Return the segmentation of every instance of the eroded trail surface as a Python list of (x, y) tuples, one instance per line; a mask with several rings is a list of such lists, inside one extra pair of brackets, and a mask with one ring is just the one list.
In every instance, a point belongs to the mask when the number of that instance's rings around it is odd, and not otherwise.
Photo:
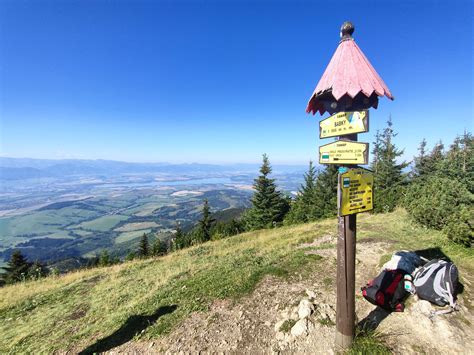
[[(294, 276), (287, 280), (275, 277), (266, 277), (251, 294), (237, 301), (216, 301), (207, 313), (195, 313), (185, 320), (168, 335), (154, 341), (129, 342), (115, 349), (109, 353), (249, 353), (334, 353), (335, 321), (336, 236), (328, 235), (301, 246), (306, 252), (320, 255), (324, 259), (318, 261), (317, 271)], [(430, 313), (434, 308), (429, 302), (416, 300), (412, 295), (407, 301), (405, 312), (388, 314), (365, 301), (358, 289), (379, 273), (381, 256), (394, 251), (391, 243), (368, 240), (358, 241), (356, 267), (356, 311), (358, 321), (376, 329), (393, 352), (398, 354), (417, 353), (442, 354), (465, 354), (474, 352), (474, 316), (472, 294), (473, 275), (461, 275), (465, 290), (459, 299), (460, 311), (430, 318)]]

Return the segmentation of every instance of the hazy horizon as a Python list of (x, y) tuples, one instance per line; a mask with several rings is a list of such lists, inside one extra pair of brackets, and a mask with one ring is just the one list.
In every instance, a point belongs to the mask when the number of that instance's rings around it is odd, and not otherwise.
[(329, 142), (318, 138), (318, 122), (322, 117), (305, 114), (306, 103), (339, 43), (339, 28), (346, 19), (355, 24), (354, 38), (394, 95), (396, 100), (380, 99), (379, 108), (370, 110), (370, 132), (359, 135), (359, 141), (373, 143), (377, 130), (383, 129), (389, 116), (393, 118), (397, 147), (405, 149), (403, 159), (411, 161), (421, 140), (426, 137), (429, 149), (440, 139), (448, 146), (464, 130), (472, 131), (472, 2), (462, 0), (447, 2), (390, 2), (348, 1), (342, 3), (292, 2), (226, 2), (183, 1), (175, 2), (123, 1), (114, 3), (75, 1), (0, 1), (0, 155), (41, 159), (98, 159), (137, 162), (168, 161), (174, 163), (196, 162), (217, 164), (258, 163), (265, 151), (273, 164), (305, 164), (318, 159), (318, 146)]

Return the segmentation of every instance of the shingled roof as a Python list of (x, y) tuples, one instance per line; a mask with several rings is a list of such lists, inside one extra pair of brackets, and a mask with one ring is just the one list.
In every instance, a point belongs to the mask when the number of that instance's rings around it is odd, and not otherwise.
[(321, 115), (325, 112), (333, 113), (337, 111), (355, 109), (366, 109), (370, 107), (376, 108), (378, 104), (378, 96), (385, 96), (393, 100), (392, 94), (382, 79), (375, 70), (366, 57), (357, 45), (352, 37), (354, 30), (352, 23), (346, 21), (341, 28), (341, 40), (333, 56), (315, 89), (308, 103), (306, 112), (315, 114), (318, 110)]

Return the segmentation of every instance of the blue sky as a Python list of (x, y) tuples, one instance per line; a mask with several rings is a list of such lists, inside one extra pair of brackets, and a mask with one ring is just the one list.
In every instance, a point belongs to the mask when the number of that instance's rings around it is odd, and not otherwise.
[(317, 147), (330, 141), (318, 139), (318, 117), (305, 114), (307, 101), (337, 46), (340, 25), (347, 19), (355, 24), (354, 38), (396, 97), (394, 102), (382, 98), (378, 110), (371, 110), (370, 133), (358, 135), (360, 141), (372, 142), (376, 130), (384, 127), (387, 117), (391, 113), (397, 135), (396, 143), (405, 150), (405, 159), (411, 159), (423, 137), (432, 145), (441, 138), (447, 144), (466, 129), (473, 132), (473, 30), (471, 1), (268, 1), (38, 1), (0, 0), (0, 155), (14, 157), (55, 158), (95, 158), (136, 161), (200, 162), (213, 163), (258, 162), (265, 151), (273, 163), (305, 163), (310, 159), (317, 160)]

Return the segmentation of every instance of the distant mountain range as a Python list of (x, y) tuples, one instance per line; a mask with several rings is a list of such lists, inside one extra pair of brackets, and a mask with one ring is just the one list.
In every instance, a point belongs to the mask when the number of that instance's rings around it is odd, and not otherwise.
[[(173, 174), (197, 174), (250, 172), (254, 173), (258, 171), (259, 164), (243, 164), (221, 165), (192, 163), (188, 164), (154, 163), (135, 163), (106, 160), (84, 160), (66, 159), (62, 160), (42, 159), (0, 157), (0, 180), (17, 180), (80, 175), (104, 175), (156, 173)], [(273, 165), (274, 173), (297, 173), (305, 171), (308, 167), (300, 165)]]

